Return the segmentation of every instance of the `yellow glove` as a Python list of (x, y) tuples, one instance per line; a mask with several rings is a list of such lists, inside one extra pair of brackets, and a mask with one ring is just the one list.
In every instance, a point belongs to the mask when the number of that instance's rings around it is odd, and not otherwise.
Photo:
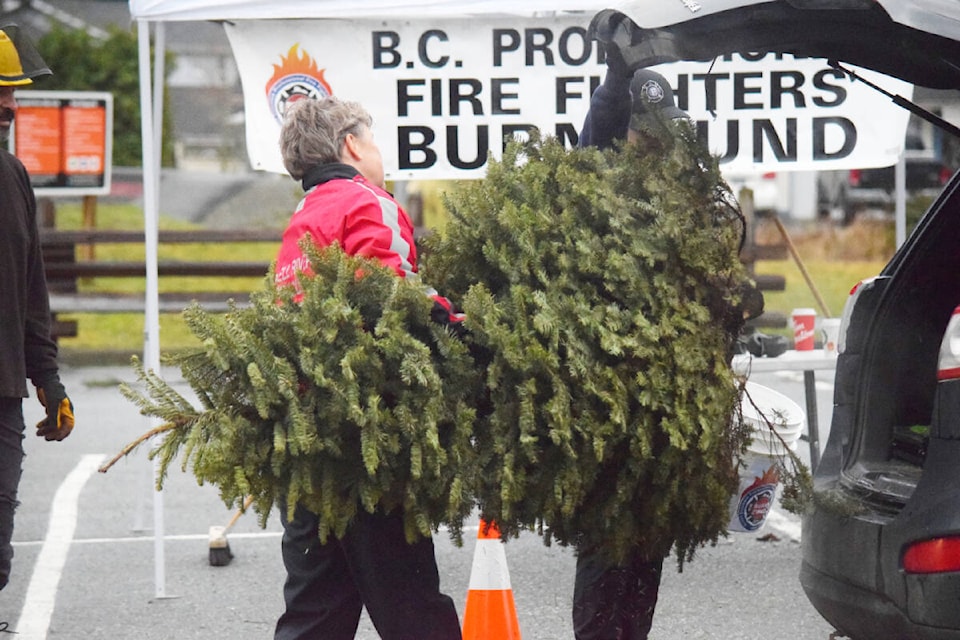
[(64, 387), (57, 379), (46, 383), (37, 389), (38, 400), (46, 408), (47, 418), (37, 423), (37, 435), (43, 437), (48, 441), (60, 441), (69, 436), (74, 427), (75, 422), (72, 403), (66, 394)]

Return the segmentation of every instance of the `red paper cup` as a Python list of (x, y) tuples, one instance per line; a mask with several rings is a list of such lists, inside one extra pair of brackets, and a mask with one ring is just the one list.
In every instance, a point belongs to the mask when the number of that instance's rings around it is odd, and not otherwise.
[(794, 348), (798, 351), (806, 351), (813, 350), (815, 341), (815, 333), (816, 311), (811, 308), (801, 308), (792, 310), (792, 320), (794, 332)]

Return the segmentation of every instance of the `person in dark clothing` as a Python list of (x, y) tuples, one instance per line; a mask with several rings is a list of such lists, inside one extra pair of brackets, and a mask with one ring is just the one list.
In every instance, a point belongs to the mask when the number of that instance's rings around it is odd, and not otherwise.
[(689, 120), (689, 116), (677, 106), (671, 86), (662, 75), (651, 70), (643, 68), (632, 71), (622, 57), (614, 35), (627, 18), (618, 12), (611, 10), (599, 12), (591, 23), (589, 33), (604, 49), (607, 67), (603, 83), (592, 94), (588, 111), (578, 139), (578, 146), (594, 146), (602, 149), (610, 147), (617, 141), (635, 141), (651, 129), (671, 120)]
[[(591, 22), (588, 32), (604, 51), (608, 68), (604, 80), (591, 97), (590, 105), (578, 141), (579, 146), (611, 147), (618, 141), (655, 143), (657, 136), (664, 134), (664, 126), (673, 121), (684, 121), (693, 126), (688, 115), (677, 106), (671, 86), (661, 74), (645, 68), (632, 70), (623, 48), (633, 43), (634, 33), (633, 25), (625, 15), (614, 10), (605, 10), (598, 13)], [(612, 564), (590, 547), (577, 549), (577, 557), (572, 614), (576, 640), (645, 640), (649, 635), (658, 598), (664, 555), (658, 554), (651, 556), (638, 553), (619, 564)], [(755, 317), (763, 311), (763, 298), (759, 291), (751, 287), (744, 291), (743, 308), (744, 318)]]
[[(287, 574), (284, 590), (286, 609), (276, 624), (275, 640), (349, 640), (354, 638), (363, 606), (381, 637), (387, 640), (461, 640), (458, 613), (451, 599), (441, 592), (432, 539), (426, 538), (407, 544), (401, 511), (368, 513), (361, 507), (342, 538), (320, 542), (317, 515), (300, 506), (289, 520), (283, 507), (282, 555)], [(307, 232), (320, 247), (337, 242), (347, 253), (375, 259), (394, 270), (399, 277), (415, 277), (418, 268), (412, 221), (400, 205), (385, 189), (381, 154), (372, 137), (370, 115), (358, 104), (331, 97), (320, 100), (302, 99), (289, 105), (282, 125), (280, 145), (285, 166), (292, 177), (301, 181), (306, 194), (289, 222), (278, 255), (275, 274), (278, 285), (296, 285), (297, 273), (310, 269), (298, 244)], [(429, 289), (424, 292), (434, 298), (433, 320), (448, 324), (462, 321), (448, 301)]]
[(30, 379), (37, 391), (37, 397), (46, 409), (46, 418), (37, 425), (37, 435), (49, 440), (64, 440), (74, 427), (73, 406), (60, 382), (56, 343), (51, 339), (49, 302), (38, 235), (36, 202), (26, 169), (20, 161), (6, 150), (6, 141), (18, 107), (14, 94), (17, 87), (31, 84), (34, 77), (51, 73), (33, 47), (15, 25), (0, 26), (0, 590), (9, 582), (13, 553), (11, 541), (24, 452), (22, 443), (25, 429), (21, 400), (28, 395), (26, 380)]
[[(617, 141), (634, 142), (651, 134), (653, 130), (673, 120), (689, 120), (688, 115), (677, 107), (671, 86), (661, 74), (642, 68), (633, 71), (624, 59), (618, 43), (629, 42), (629, 20), (620, 12), (605, 10), (597, 14), (591, 22), (589, 33), (604, 50), (607, 68), (604, 80), (591, 97), (590, 106), (579, 137), (578, 146), (612, 147)], [(612, 564), (593, 549), (588, 547), (577, 549), (577, 558), (572, 613), (574, 632), (576, 640), (645, 640), (651, 628), (661, 580), (663, 556), (649, 557), (638, 553), (619, 564)]]
[[(649, 634), (657, 601), (662, 569), (663, 556), (651, 558), (638, 554), (619, 564), (613, 565), (593, 549), (580, 547), (577, 551), (572, 613), (574, 632), (576, 640), (644, 640)], [(656, 110), (661, 109), (661, 121), (686, 116), (675, 105), (671, 88), (660, 74), (644, 69), (632, 74), (627, 69), (608, 64), (608, 70), (603, 83), (594, 93), (579, 139), (580, 146), (611, 147), (616, 141), (635, 140), (647, 123), (655, 126)]]

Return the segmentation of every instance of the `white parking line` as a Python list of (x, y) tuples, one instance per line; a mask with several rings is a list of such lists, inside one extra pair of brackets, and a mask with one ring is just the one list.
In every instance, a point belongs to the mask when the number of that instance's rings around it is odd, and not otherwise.
[[(108, 544), (145, 543), (154, 541), (154, 537), (150, 534), (140, 536), (109, 537), (93, 538), (77, 538), (72, 540), (72, 545), (99, 544)], [(282, 537), (282, 531), (261, 531), (257, 532), (231, 532), (227, 535), (230, 540), (237, 539), (273, 539)], [(164, 536), (164, 541), (168, 542), (197, 541), (209, 541), (209, 533), (199, 533), (195, 534), (168, 534)], [(24, 540), (11, 543), (16, 548), (23, 548), (34, 547), (44, 544), (44, 541), (34, 540)], [(460, 529), (465, 533), (475, 532), (479, 529), (479, 525), (465, 525)], [(449, 529), (444, 525), (440, 525), (438, 533), (444, 533)]]
[(51, 515), (46, 536), (38, 556), (24, 600), (24, 604), (16, 629), (20, 640), (45, 640), (54, 608), (58, 585), (76, 527), (80, 492), (91, 475), (96, 472), (105, 454), (84, 455), (78, 464), (63, 481), (55, 494), (51, 509)]
[[(101, 544), (151, 543), (155, 541), (153, 535), (138, 535), (136, 536), (89, 538), (76, 538), (72, 541), (72, 545)], [(230, 540), (239, 539), (278, 538), (282, 536), (282, 531), (266, 531), (262, 532), (231, 532), (227, 535)], [(168, 534), (164, 536), (164, 541), (168, 542), (193, 541), (209, 541), (209, 533), (198, 534)], [(33, 547), (41, 545), (44, 541), (34, 541), (21, 541), (12, 543), (15, 548), (24, 547)]]

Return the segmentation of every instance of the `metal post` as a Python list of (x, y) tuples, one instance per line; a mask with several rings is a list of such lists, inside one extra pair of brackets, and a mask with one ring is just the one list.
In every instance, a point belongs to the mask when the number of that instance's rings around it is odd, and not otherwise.
[[(152, 96), (150, 53), (150, 22), (142, 21), (138, 23), (141, 123), (144, 200), (144, 218), (146, 277), (143, 360), (145, 368), (160, 371), (159, 330), (158, 237), (159, 183), (159, 155), (156, 151), (156, 145), (159, 139), (154, 124), (155, 111)], [(157, 491), (154, 495), (154, 561), (155, 595), (159, 598), (165, 597), (165, 568), (162, 494)], [(162, 60), (164, 55), (162, 47), (162, 23), (158, 27), (158, 41), (155, 55), (157, 60)], [(162, 75), (153, 80), (158, 84), (162, 83)], [(158, 62), (158, 66), (162, 74), (162, 63)]]
[(905, 156), (902, 152), (895, 167), (895, 236), (896, 248), (900, 248), (906, 240), (906, 179)]
[(811, 472), (815, 471), (819, 463), (820, 451), (817, 400), (815, 384), (815, 371), (808, 370), (804, 372), (804, 382), (809, 441), (811, 464)]

